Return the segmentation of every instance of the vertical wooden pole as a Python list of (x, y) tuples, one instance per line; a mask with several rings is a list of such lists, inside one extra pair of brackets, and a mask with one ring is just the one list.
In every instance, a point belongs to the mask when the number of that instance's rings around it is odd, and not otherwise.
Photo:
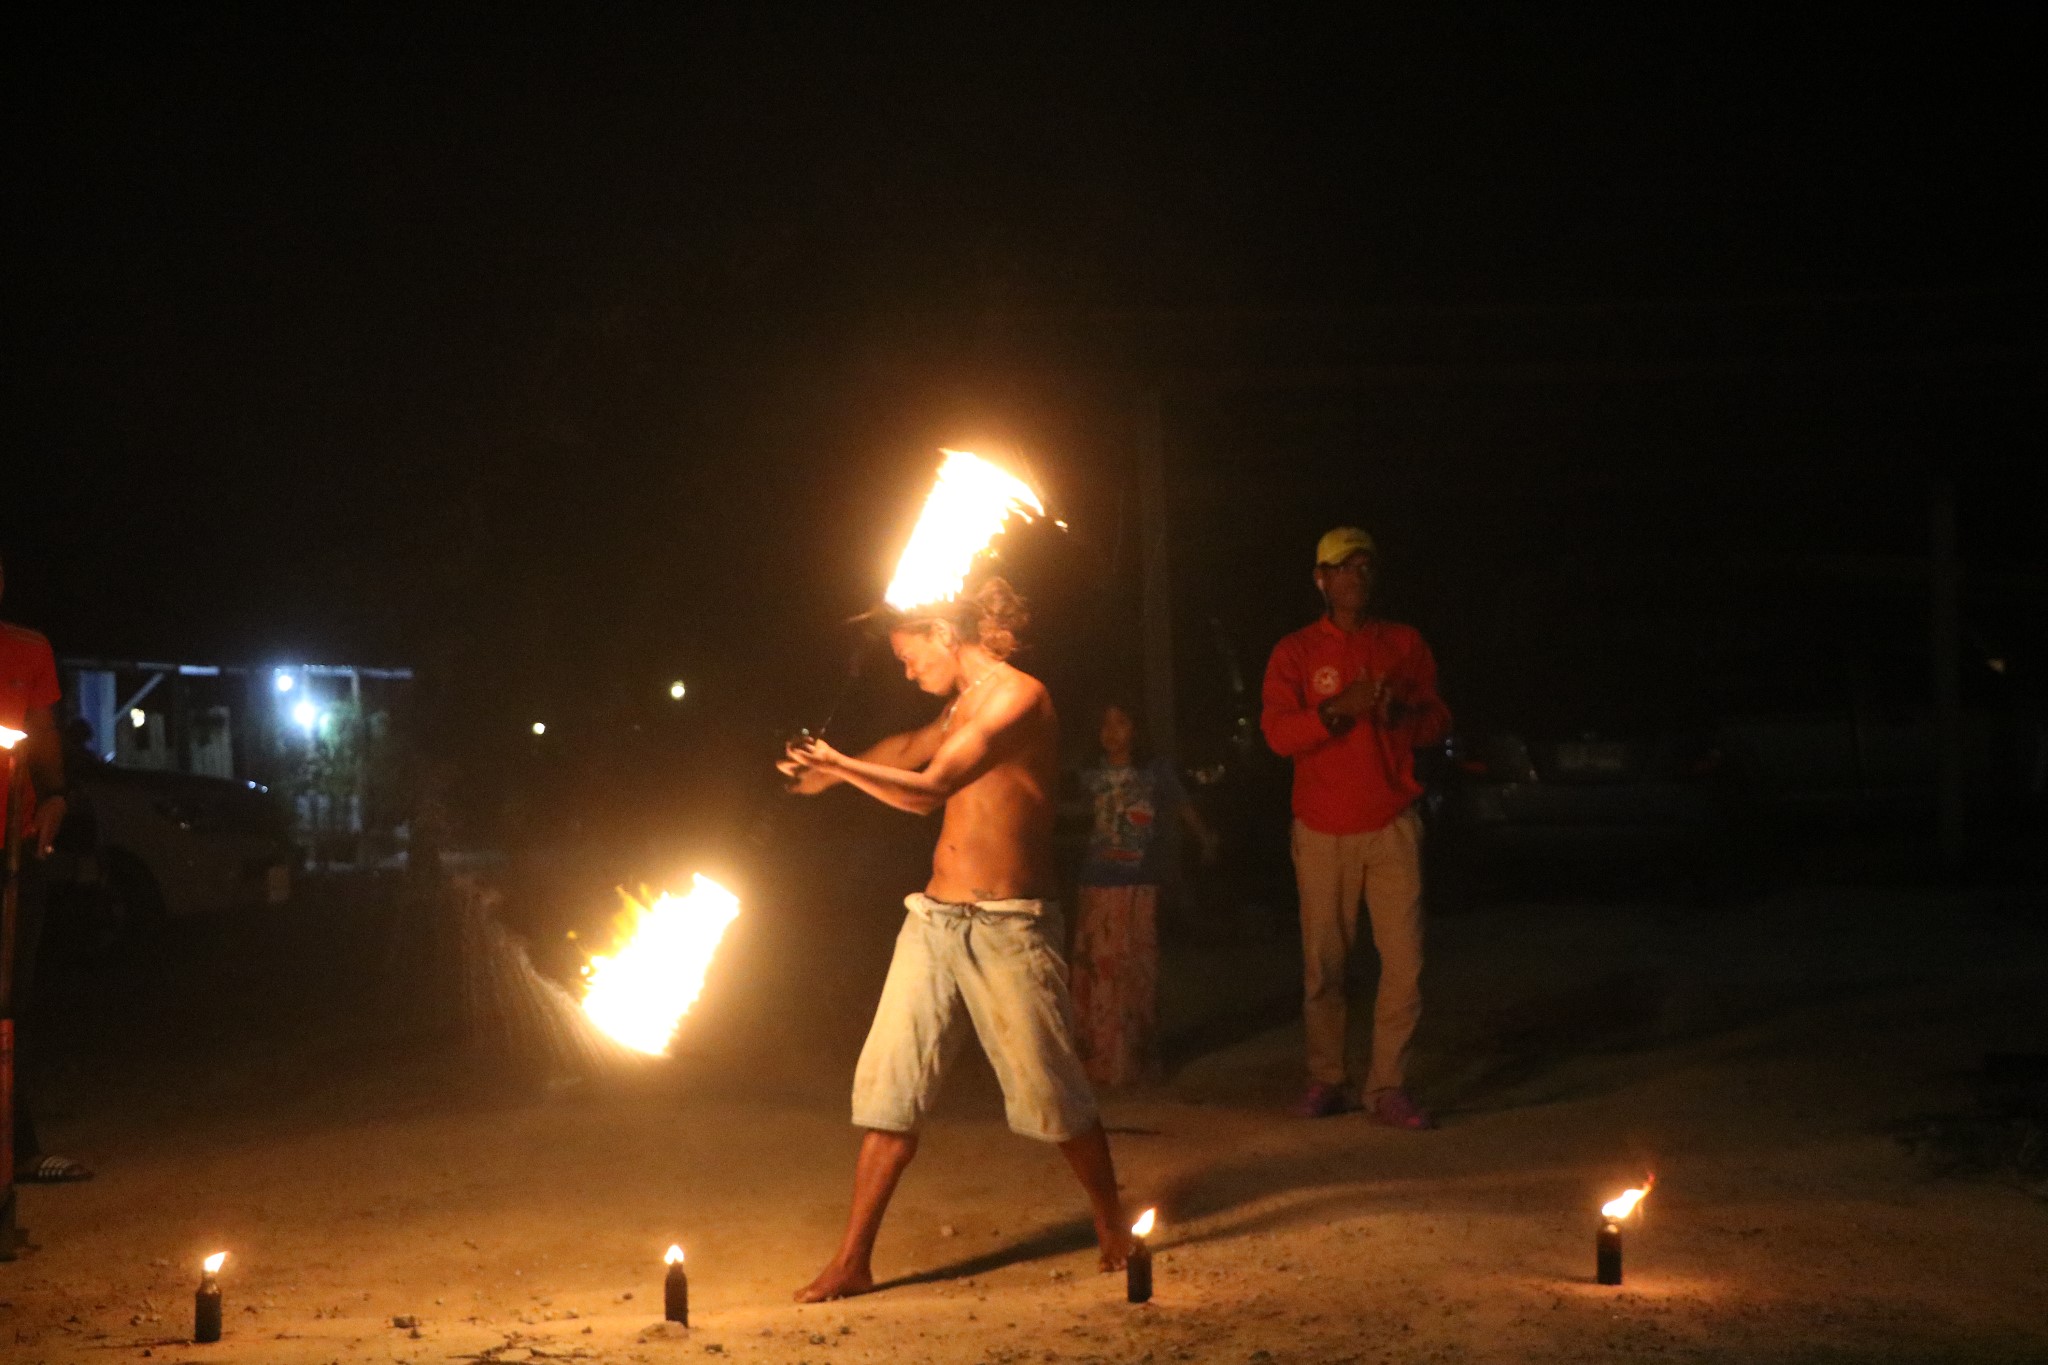
[(354, 865), (360, 871), (366, 866), (368, 859), (368, 840), (366, 823), (370, 732), (364, 708), (360, 674), (352, 665), (349, 669), (350, 696), (353, 714), (353, 747), (354, 752), (353, 807), (350, 813), (349, 825), (354, 835)]
[(1936, 480), (1932, 488), (1930, 502), (1931, 661), (1934, 703), (1934, 742), (1936, 761), (1937, 834), (1942, 863), (1952, 867), (1962, 862), (1966, 838), (1961, 683), (1960, 566), (1954, 485), (1946, 480)]
[(1177, 753), (1172, 621), (1172, 591), (1162, 393), (1155, 389), (1142, 395), (1137, 413), (1137, 476), (1140, 510), (1142, 592), (1141, 602), (1145, 703), (1154, 753), (1171, 761)]

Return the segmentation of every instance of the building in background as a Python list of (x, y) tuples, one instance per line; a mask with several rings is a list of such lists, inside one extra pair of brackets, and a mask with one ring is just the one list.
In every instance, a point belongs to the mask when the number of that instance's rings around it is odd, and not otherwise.
[(414, 674), (410, 668), (323, 664), (236, 665), (68, 658), (58, 663), (64, 692), (60, 719), (97, 759), (118, 768), (184, 774), (259, 784), (286, 802), (296, 840), (310, 864), (375, 862), (400, 851), (407, 841), (409, 810), (399, 734)]

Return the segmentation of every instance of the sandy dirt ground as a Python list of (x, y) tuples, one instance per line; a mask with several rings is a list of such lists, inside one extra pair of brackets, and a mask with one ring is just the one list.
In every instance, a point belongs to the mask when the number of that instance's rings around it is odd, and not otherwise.
[[(1281, 1112), (1299, 1077), (1300, 1028), (1277, 1019), (1222, 1032), (1158, 1089), (1106, 1099), (1115, 1152), (1132, 1206), (1160, 1205), (1154, 1301), (1127, 1305), (1121, 1277), (1097, 1274), (1081, 1201), (1055, 1150), (1009, 1135), (985, 1064), (962, 1065), (893, 1208), (876, 1256), (884, 1292), (832, 1305), (791, 1303), (840, 1235), (855, 1135), (845, 1121), (846, 1088), (897, 910), (877, 896), (830, 918), (751, 906), (671, 1061), (630, 1077), (567, 1084), (518, 1076), (418, 1027), (386, 924), (338, 893), (280, 916), (179, 926), (144, 961), (54, 976), (46, 1013), (45, 1108), (52, 1145), (92, 1159), (95, 1181), (23, 1191), (32, 1249), (0, 1270), (0, 1358), (13, 1362), (754, 1361), (764, 1362), (2005, 1361), (2048, 1360), (2048, 1199), (1994, 1179), (1935, 1178), (1898, 1139), (1914, 1116), (1963, 1108), (1985, 1050), (2043, 1050), (2048, 920), (2035, 893), (1801, 888), (1736, 911), (1693, 912), (1628, 898), (1492, 907), (1436, 921), (1418, 1082), (1444, 1119), (1433, 1134), (1390, 1133), (1353, 1116), (1302, 1122)], [(1284, 998), (1293, 964), (1283, 926), (1249, 924), (1176, 949), (1166, 1007), (1184, 1034), (1233, 999)], [(1628, 1229), (1624, 1286), (1593, 1283), (1595, 1210), (1649, 1168), (1659, 1179), (1642, 1224)], [(198, 1260), (224, 1247), (225, 1338), (189, 1343)], [(661, 1253), (672, 1239), (687, 1246), (694, 1318), (687, 1333), (661, 1326)]]

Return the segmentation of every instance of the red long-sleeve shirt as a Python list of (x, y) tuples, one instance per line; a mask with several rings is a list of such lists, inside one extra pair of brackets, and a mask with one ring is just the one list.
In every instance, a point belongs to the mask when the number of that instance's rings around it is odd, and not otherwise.
[[(1270, 658), (1263, 683), (1261, 728), (1272, 750), (1293, 761), (1292, 812), (1310, 829), (1329, 834), (1359, 833), (1383, 828), (1401, 814), (1424, 790), (1414, 776), (1413, 749), (1440, 741), (1450, 729), (1451, 713), (1436, 692), (1436, 664), (1419, 631), (1402, 624), (1369, 619), (1358, 631), (1343, 632), (1327, 616), (1279, 641)], [(1365, 675), (1388, 680), (1390, 696), (1406, 710), (1397, 726), (1383, 727), (1367, 715), (1341, 735), (1332, 735), (1315, 707)]]
[[(61, 696), (51, 647), (41, 633), (0, 621), (0, 726), (25, 732), (28, 712), (54, 704)], [(6, 784), (12, 781), (14, 762), (27, 762), (26, 750), (18, 745), (13, 751), (0, 751), (0, 799), (5, 797)], [(35, 803), (32, 789), (24, 793), (21, 808), (16, 812), (18, 830), (28, 830)]]

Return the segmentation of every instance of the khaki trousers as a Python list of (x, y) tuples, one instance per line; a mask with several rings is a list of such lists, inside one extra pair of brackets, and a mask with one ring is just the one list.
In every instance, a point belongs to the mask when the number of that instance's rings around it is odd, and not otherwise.
[(1291, 843), (1299, 894), (1305, 970), (1304, 1017), (1310, 1080), (1336, 1086), (1347, 1082), (1345, 969), (1355, 940), (1361, 894), (1367, 906), (1374, 945), (1380, 960), (1370, 1067), (1364, 1093), (1402, 1086), (1413, 1037), (1421, 1012), (1420, 978), (1423, 956), (1422, 880), (1420, 863), (1421, 821), (1412, 808), (1380, 830), (1344, 835), (1321, 834), (1294, 820)]

